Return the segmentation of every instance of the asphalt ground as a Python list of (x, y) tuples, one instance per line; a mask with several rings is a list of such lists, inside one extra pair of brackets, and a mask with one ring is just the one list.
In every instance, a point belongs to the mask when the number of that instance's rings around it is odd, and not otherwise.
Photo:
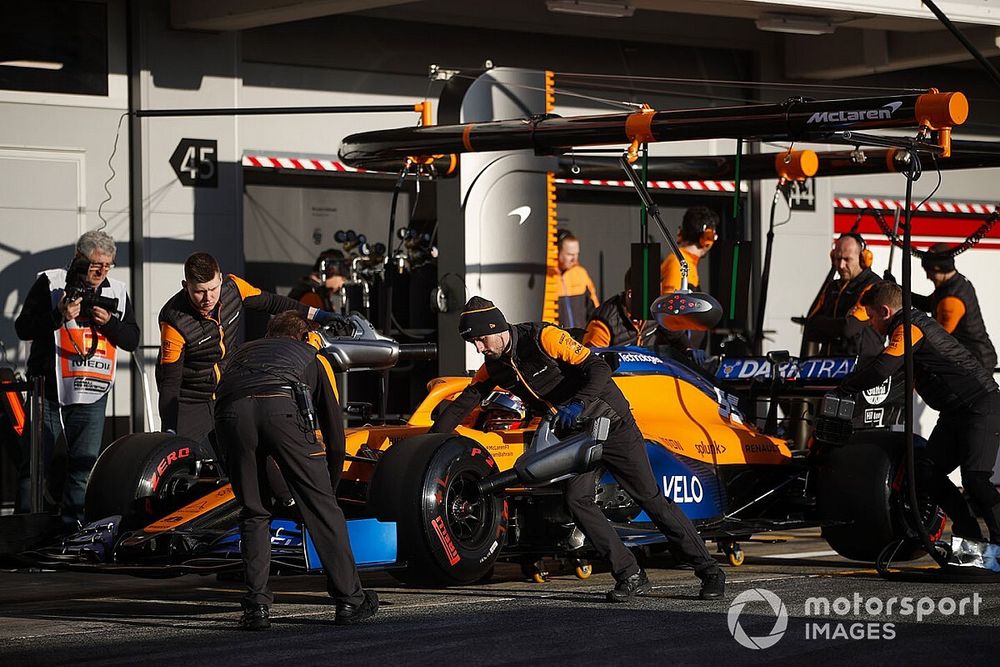
[[(599, 571), (583, 581), (551, 564), (552, 576), (544, 583), (528, 582), (517, 565), (502, 564), (489, 584), (437, 590), (402, 586), (386, 573), (363, 574), (364, 584), (377, 590), (382, 600), (378, 616), (352, 628), (333, 626), (334, 613), (321, 576), (272, 577), (276, 598), (269, 632), (238, 632), (240, 584), (194, 575), (162, 580), (92, 573), (0, 571), (0, 665), (46, 664), (239, 665), (342, 662), (346, 664), (584, 664), (709, 663), (728, 658), (745, 665), (791, 659), (812, 664), (879, 663), (907, 659), (996, 664), (1000, 645), (1000, 583), (957, 584), (931, 580), (927, 563), (918, 563), (913, 582), (884, 581), (868, 566), (836, 557), (814, 531), (798, 531), (744, 543), (746, 562), (738, 569), (725, 564), (729, 587), (724, 601), (698, 601), (698, 582), (689, 570), (647, 567), (654, 591), (628, 604), (608, 604), (603, 595), (614, 583), (609, 573)], [(780, 617), (782, 605), (788, 615), (783, 626)], [(820, 597), (830, 602), (830, 611), (823, 609)]]

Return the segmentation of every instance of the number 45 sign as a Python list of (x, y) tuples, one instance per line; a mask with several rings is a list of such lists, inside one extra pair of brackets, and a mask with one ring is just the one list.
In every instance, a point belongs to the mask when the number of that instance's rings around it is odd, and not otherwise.
[(193, 139), (183, 138), (171, 156), (169, 162), (183, 186), (200, 187), (218, 187), (218, 173), (217, 140)]

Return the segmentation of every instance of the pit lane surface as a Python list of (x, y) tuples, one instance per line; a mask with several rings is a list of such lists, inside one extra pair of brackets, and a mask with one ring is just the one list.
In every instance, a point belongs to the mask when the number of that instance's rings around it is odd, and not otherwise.
[[(648, 568), (654, 591), (626, 606), (604, 603), (604, 592), (614, 583), (606, 571), (580, 581), (570, 572), (553, 576), (544, 584), (528, 583), (515, 565), (500, 566), (492, 583), (444, 590), (406, 588), (384, 573), (363, 576), (364, 582), (378, 591), (383, 603), (375, 620), (353, 627), (334, 627), (334, 608), (325, 593), (323, 576), (272, 577), (276, 598), (271, 631), (252, 634), (235, 630), (241, 585), (202, 575), (159, 580), (87, 573), (0, 571), (0, 664), (273, 664), (277, 663), (420, 664), (461, 661), (476, 664), (576, 663), (637, 664), (672, 661), (704, 663), (726, 658), (754, 664), (783, 659), (808, 660), (812, 663), (859, 661), (865, 664), (908, 658), (981, 658), (995, 664), (1000, 608), (1000, 583), (953, 584), (885, 582), (867, 567), (835, 557), (814, 530), (779, 535), (783, 542), (745, 542), (746, 562), (741, 568), (725, 567), (729, 581), (725, 601), (698, 601), (697, 582), (689, 570)], [(754, 650), (739, 645), (728, 627), (733, 598), (752, 589), (766, 589), (779, 597), (789, 614), (785, 634), (769, 648)], [(766, 601), (747, 602), (737, 620), (737, 631), (765, 645), (778, 617)], [(931, 599), (936, 610), (918, 622), (914, 613), (900, 616), (898, 600), (892, 617), (865, 612), (865, 605), (906, 597)], [(844, 615), (805, 616), (806, 598), (846, 598), (853, 608), (856, 593), (861, 607)], [(964, 615), (940, 613), (940, 601), (948, 596), (957, 603), (968, 597)], [(836, 638), (839, 633), (864, 633), (865, 639)], [(974, 595), (980, 600), (973, 614)]]

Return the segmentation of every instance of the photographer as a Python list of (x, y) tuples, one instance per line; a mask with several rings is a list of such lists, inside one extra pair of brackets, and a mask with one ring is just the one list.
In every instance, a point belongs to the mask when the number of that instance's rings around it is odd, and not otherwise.
[[(69, 269), (53, 269), (40, 273), (28, 294), (21, 312), (14, 323), (19, 339), (32, 341), (27, 365), (29, 377), (44, 374), (46, 386), (43, 464), (47, 475), (52, 462), (55, 443), (60, 433), (65, 434), (68, 460), (62, 500), (62, 518), (67, 529), (73, 529), (83, 517), (83, 506), (87, 482), (102, 442), (107, 398), (115, 379), (118, 347), (130, 353), (139, 344), (139, 330), (124, 283), (108, 277), (116, 255), (114, 239), (100, 230), (84, 233), (77, 241), (74, 258)], [(25, 446), (19, 481), (17, 512), (27, 512), (30, 508), (30, 481), (27, 474), (29, 457)]]

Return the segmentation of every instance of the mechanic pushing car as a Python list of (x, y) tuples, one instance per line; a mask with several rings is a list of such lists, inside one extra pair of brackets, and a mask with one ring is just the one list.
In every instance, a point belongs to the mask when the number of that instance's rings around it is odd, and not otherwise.
[(931, 314), (943, 328), (964, 346), (988, 372), (992, 373), (997, 364), (997, 355), (984, 323), (975, 288), (967, 278), (956, 270), (954, 256), (950, 253), (951, 247), (943, 242), (931, 246), (920, 261), (927, 277), (936, 287), (930, 296), (913, 295), (913, 305)]
[[(677, 505), (662, 496), (653, 476), (644, 441), (632, 415), (628, 401), (611, 378), (611, 370), (607, 363), (564, 331), (550, 324), (532, 322), (509, 325), (500, 310), (486, 298), (474, 297), (468, 301), (459, 321), (459, 334), (486, 358), (470, 384), (441, 414), (429, 431), (437, 433), (451, 432), (479, 402), (498, 385), (520, 397), (537, 412), (555, 414), (556, 425), (564, 432), (577, 428), (578, 420), (605, 416), (612, 420), (611, 430), (603, 446), (603, 463), (667, 538), (674, 554), (682, 561), (691, 565), (702, 582), (700, 597), (705, 599), (722, 597), (726, 578), (707, 550), (695, 527)], [(565, 483), (565, 496), (570, 512), (602, 558), (609, 559), (617, 585), (606, 594), (609, 602), (625, 602), (652, 589), (647, 576), (595, 503), (596, 471), (576, 476)]]
[(309, 323), (296, 311), (286, 311), (272, 318), (265, 338), (247, 343), (233, 354), (218, 386), (218, 400), (214, 426), (220, 446), (226, 452), (234, 494), (240, 506), (241, 549), (246, 575), (247, 588), (239, 628), (258, 631), (270, 627), (269, 609), (274, 597), (268, 585), (271, 550), (269, 493), (260, 487), (268, 456), (274, 458), (286, 480), (315, 545), (328, 582), (328, 592), (336, 602), (336, 625), (357, 623), (377, 613), (378, 595), (373, 591), (362, 589), (348, 536), (347, 523), (335, 495), (345, 456), (343, 421), (332, 368), (309, 341)]
[(882, 350), (883, 342), (871, 327), (866, 326), (865, 313), (859, 302), (863, 294), (880, 280), (871, 268), (872, 254), (862, 236), (852, 231), (841, 235), (835, 242), (830, 254), (832, 268), (838, 274), (838, 278), (826, 284), (806, 318), (791, 318), (796, 322), (805, 325), (804, 340), (821, 343), (821, 356), (857, 356), (868, 358), (875, 356)]
[[(938, 421), (918, 462), (918, 487), (924, 488), (952, 519), (954, 535), (981, 541), (983, 537), (978, 523), (963, 495), (947, 477), (950, 472), (960, 465), (963, 487), (986, 524), (991, 542), (1000, 544), (1000, 494), (991, 481), (1000, 443), (1000, 390), (992, 377), (971, 354), (936, 321), (917, 309), (912, 309), (911, 339), (916, 391), (930, 407), (940, 412)], [(902, 294), (900, 286), (881, 281), (866, 292), (860, 302), (873, 329), (881, 336), (890, 335), (889, 345), (876, 357), (860, 368), (839, 387), (841, 392), (854, 393), (879, 385), (904, 365)]]

